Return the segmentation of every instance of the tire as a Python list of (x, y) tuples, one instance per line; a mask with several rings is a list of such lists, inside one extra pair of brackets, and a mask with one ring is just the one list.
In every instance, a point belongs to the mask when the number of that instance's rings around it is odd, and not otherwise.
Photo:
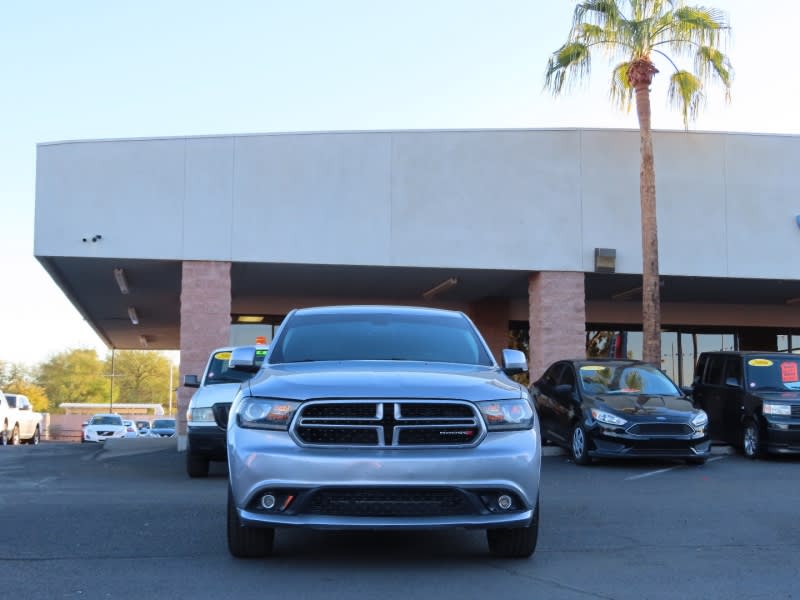
[(231, 555), (238, 558), (263, 558), (271, 555), (273, 550), (274, 536), (274, 528), (251, 527), (242, 525), (238, 516), (230, 487), (229, 486), (227, 509), (227, 536), (228, 548)]
[(41, 435), (39, 426), (37, 425), (34, 432), (33, 436), (26, 441), (26, 443), (33, 445), (38, 445), (40, 442)]
[(186, 463), (187, 473), (190, 478), (203, 478), (208, 476), (209, 472), (209, 460), (201, 456), (195, 455), (187, 451), (187, 458)]
[(751, 420), (744, 423), (742, 434), (742, 446), (743, 452), (746, 457), (751, 459), (764, 458), (766, 455), (761, 438), (759, 427), (756, 422)]
[(18, 425), (15, 425), (10, 438), (9, 443), (12, 445), (19, 445), (21, 442), (19, 429)]
[(529, 558), (534, 552), (537, 547), (540, 506), (537, 496), (533, 520), (529, 526), (521, 528), (487, 529), (487, 541), (490, 553), (494, 556), (500, 558)]
[(592, 460), (588, 453), (589, 440), (584, 428), (578, 421), (573, 426), (570, 439), (570, 453), (573, 461), (578, 465), (585, 466), (591, 464)]

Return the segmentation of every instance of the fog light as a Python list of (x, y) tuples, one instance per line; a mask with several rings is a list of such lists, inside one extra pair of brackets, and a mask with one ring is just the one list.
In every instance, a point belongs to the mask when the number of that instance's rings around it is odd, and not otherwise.
[(276, 498), (271, 494), (264, 494), (261, 499), (261, 504), (263, 508), (267, 510), (271, 510), (275, 507), (276, 503)]
[(507, 510), (511, 507), (513, 502), (511, 497), (505, 494), (501, 494), (498, 498), (497, 502), (499, 507), (503, 510)]

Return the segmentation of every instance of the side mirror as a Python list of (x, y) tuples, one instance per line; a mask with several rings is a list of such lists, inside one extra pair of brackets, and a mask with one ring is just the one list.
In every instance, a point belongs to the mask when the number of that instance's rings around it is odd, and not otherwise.
[(217, 403), (212, 406), (212, 410), (217, 426), (223, 429), (227, 429), (230, 410), (233, 403)]
[(199, 388), (200, 384), (199, 379), (197, 375), (184, 375), (183, 385), (186, 387)]
[(528, 371), (528, 364), (524, 353), (518, 350), (508, 349), (502, 349), (502, 369), (506, 375), (513, 375), (526, 372)]
[(691, 397), (693, 392), (693, 388), (690, 386), (681, 386), (680, 389), (682, 393), (686, 396)]
[(260, 366), (256, 364), (256, 346), (241, 346), (233, 349), (229, 363), (229, 368), (240, 371), (255, 372), (259, 370)]
[(725, 381), (725, 386), (736, 387), (738, 388), (742, 386), (741, 385), (736, 377), (727, 377)]

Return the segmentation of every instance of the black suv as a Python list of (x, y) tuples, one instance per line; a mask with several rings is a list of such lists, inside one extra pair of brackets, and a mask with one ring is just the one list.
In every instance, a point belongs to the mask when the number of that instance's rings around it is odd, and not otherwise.
[(706, 411), (709, 417), (709, 430), (711, 437), (739, 446), (749, 458), (765, 457), (769, 453), (800, 453), (800, 355), (774, 352), (739, 351), (735, 352), (707, 352), (700, 355), (695, 370), (692, 393), (695, 405)]

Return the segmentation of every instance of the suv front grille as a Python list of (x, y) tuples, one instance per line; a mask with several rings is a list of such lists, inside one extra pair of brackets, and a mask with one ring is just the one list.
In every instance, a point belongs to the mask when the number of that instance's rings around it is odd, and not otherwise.
[(305, 513), (321, 515), (354, 516), (369, 516), (380, 517), (395, 516), (402, 517), (459, 515), (472, 512), (470, 505), (463, 495), (456, 490), (444, 489), (379, 489), (369, 490), (325, 489), (316, 492), (310, 500)]
[(794, 417), (800, 417), (800, 404), (796, 404), (791, 406), (791, 416)]
[(484, 432), (483, 421), (475, 407), (466, 401), (441, 400), (350, 401), (346, 400), (316, 400), (302, 404), (292, 427), (292, 434), (301, 445), (318, 446), (367, 446), (384, 447), (457, 446), (476, 446)]

